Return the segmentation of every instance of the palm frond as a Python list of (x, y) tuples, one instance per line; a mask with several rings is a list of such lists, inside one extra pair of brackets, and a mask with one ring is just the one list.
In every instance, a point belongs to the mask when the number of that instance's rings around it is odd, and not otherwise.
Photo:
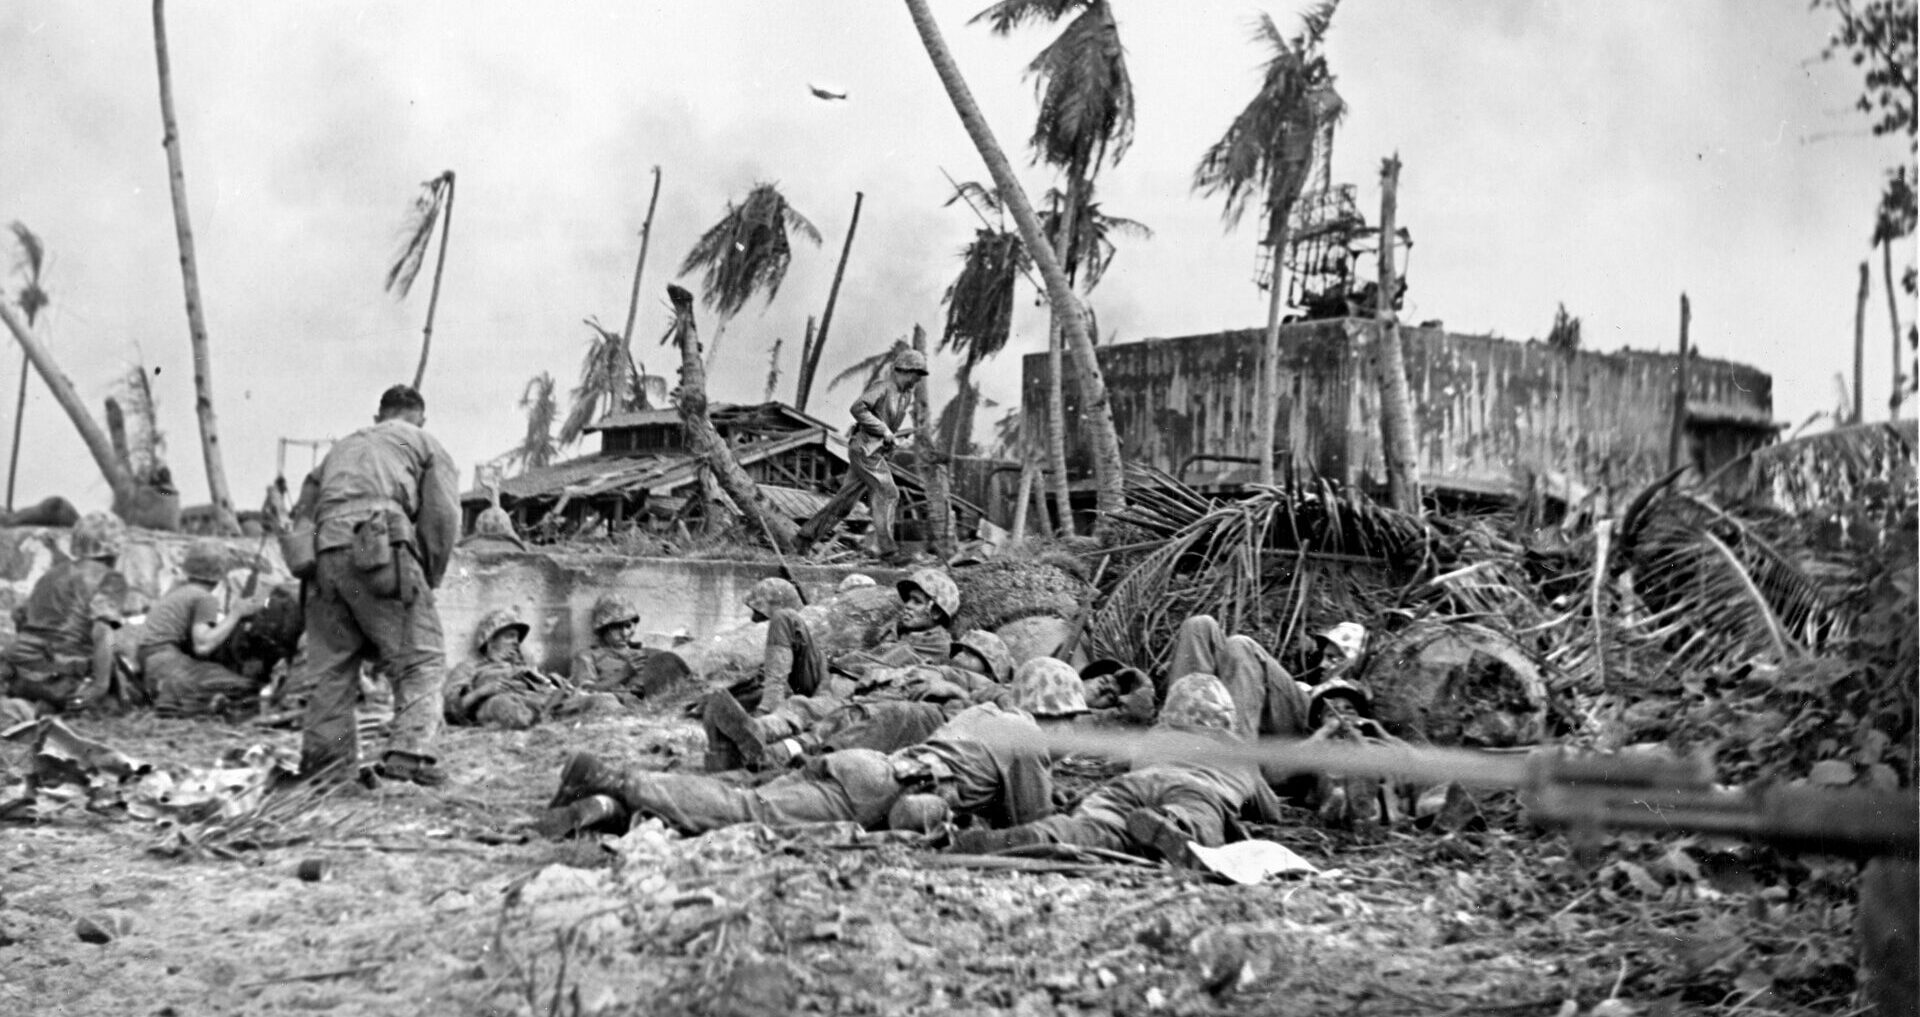
[(402, 239), (400, 250), (386, 275), (385, 289), (401, 298), (407, 296), (418, 274), (440, 219), (452, 178), (450, 171), (421, 184), (422, 190), (415, 198), (401, 231)]
[(999, 0), (969, 20), (969, 25), (987, 22), (994, 34), (1007, 35), (1015, 29), (1031, 23), (1052, 23), (1077, 7), (1085, 5), (1089, 0)]
[(1039, 109), (1030, 143), (1037, 157), (1085, 180), (1093, 169), (1108, 158), (1117, 164), (1130, 146), (1135, 125), (1134, 96), (1117, 25), (1110, 6), (1105, 0), (1092, 0), (1029, 65), (1028, 73), (1035, 83)]
[(886, 350), (857, 362), (833, 377), (828, 383), (828, 390), (834, 389), (849, 381), (862, 378), (861, 385), (863, 389), (869, 386), (882, 377), (893, 359), (898, 353), (911, 348), (906, 339), (896, 339), (892, 345)]
[(736, 315), (754, 296), (763, 296), (768, 303), (776, 296), (793, 258), (789, 234), (796, 234), (818, 247), (823, 242), (817, 227), (789, 203), (772, 182), (757, 183), (739, 204), (729, 201), (724, 215), (698, 239), (679, 267), (680, 276), (702, 270), (702, 301), (723, 319)]
[(966, 181), (955, 185), (954, 193), (943, 203), (943, 207), (948, 207), (957, 201), (966, 201), (983, 219), (987, 210), (999, 215), (1003, 208), (997, 188), (990, 187), (975, 181)]
[(771, 347), (769, 358), (769, 369), (766, 382), (766, 389), (763, 402), (773, 402), (781, 374), (780, 359), (784, 341), (777, 336)]
[(1283, 222), (1306, 179), (1321, 126), (1340, 117), (1345, 108), (1333, 86), (1333, 77), (1320, 46), (1335, 5), (1328, 2), (1309, 11), (1300, 37), (1286, 41), (1268, 15), (1261, 15), (1253, 37), (1272, 51), (1263, 71), (1261, 87), (1221, 136), (1203, 155), (1193, 174), (1193, 191), (1224, 198), (1223, 217), (1229, 228), (1236, 226), (1245, 210), (1257, 201), (1264, 204), (1271, 220)]
[(508, 458), (521, 464), (524, 468), (535, 469), (549, 465), (557, 457), (558, 448), (553, 435), (553, 425), (557, 414), (556, 383), (550, 372), (543, 372), (528, 380), (518, 404), (527, 414), (527, 428), (521, 444), (508, 454)]
[(601, 326), (594, 317), (583, 321), (594, 333), (582, 362), (579, 384), (571, 392), (572, 406), (561, 426), (558, 441), (562, 446), (571, 444), (584, 433), (585, 428), (604, 415), (638, 408), (641, 390), (637, 369), (622, 336)]
[(1019, 279), (1032, 262), (1019, 235), (1013, 231), (982, 229), (977, 231), (974, 239), (962, 253), (963, 263), (961, 271), (942, 297), (948, 305), (947, 322), (940, 341), (941, 350), (953, 350), (974, 361), (997, 355), (1009, 341)]
[(19, 220), (10, 224), (21, 252), (17, 269), (25, 278), (16, 301), (31, 327), (34, 323), (38, 314), (51, 300), (41, 284), (45, 258), (45, 249), (41, 238)]

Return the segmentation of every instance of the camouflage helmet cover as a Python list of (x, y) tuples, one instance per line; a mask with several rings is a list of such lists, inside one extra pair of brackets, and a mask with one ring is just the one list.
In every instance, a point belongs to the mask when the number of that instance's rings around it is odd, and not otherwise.
[(530, 631), (530, 626), (522, 620), (517, 607), (509, 606), (490, 610), (482, 619), (476, 633), (476, 650), (484, 651), (494, 636), (509, 629), (516, 631), (519, 638), (524, 641)]
[(609, 593), (599, 597), (593, 606), (591, 618), (591, 628), (596, 634), (608, 626), (624, 623), (637, 622), (639, 617), (637, 609), (627, 597), (619, 594)]
[(891, 366), (893, 370), (904, 371), (912, 371), (924, 374), (930, 373), (925, 355), (915, 349), (906, 349), (895, 354), (892, 360)]
[(888, 827), (893, 830), (931, 833), (947, 823), (951, 818), (951, 808), (944, 798), (933, 794), (915, 793), (901, 796), (890, 808), (888, 814)]
[(86, 515), (74, 526), (71, 536), (71, 548), (73, 557), (81, 559), (101, 559), (117, 557), (124, 549), (127, 537), (126, 525), (116, 516), (106, 512), (94, 512)]
[(189, 546), (182, 563), (183, 572), (189, 579), (216, 584), (224, 580), (229, 559), (227, 546), (217, 540), (204, 538), (196, 540)]
[(1014, 668), (1012, 655), (1004, 641), (995, 633), (981, 629), (973, 629), (960, 636), (955, 643), (955, 653), (963, 649), (972, 651), (986, 664), (988, 675), (996, 682), (1005, 683), (1009, 680)]
[(1227, 690), (1216, 676), (1200, 673), (1191, 673), (1177, 679), (1169, 689), (1158, 718), (1159, 726), (1178, 728), (1232, 730), (1236, 715), (1235, 706)]
[(1014, 676), (1012, 687), (1015, 706), (1037, 717), (1059, 717), (1083, 713), (1088, 710), (1083, 683), (1071, 665), (1052, 657), (1036, 657), (1021, 664)]
[(744, 604), (752, 610), (771, 618), (779, 610), (793, 610), (802, 606), (798, 590), (790, 581), (776, 577), (768, 577), (757, 582), (744, 599)]
[(861, 573), (851, 573), (844, 577), (837, 586), (837, 592), (844, 593), (857, 589), (875, 586), (876, 582), (868, 575)]
[(474, 522), (473, 534), (479, 536), (517, 537), (511, 516), (501, 507), (490, 505), (479, 513)]
[(1316, 634), (1316, 638), (1327, 644), (1337, 652), (1341, 658), (1347, 661), (1357, 660), (1364, 652), (1368, 634), (1364, 626), (1351, 621), (1336, 624)]
[(950, 622), (957, 615), (960, 605), (960, 596), (958, 588), (946, 574), (934, 568), (922, 568), (914, 571), (905, 579), (896, 584), (896, 588), (903, 601), (914, 590), (919, 590), (928, 596), (936, 607), (944, 613), (944, 622)]

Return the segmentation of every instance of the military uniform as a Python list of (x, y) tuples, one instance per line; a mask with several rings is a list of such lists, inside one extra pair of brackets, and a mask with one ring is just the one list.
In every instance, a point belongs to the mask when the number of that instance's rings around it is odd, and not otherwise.
[[(520, 643), (531, 629), (510, 606), (489, 612), (482, 620), (477, 633), (476, 648), (481, 657), (459, 664), (448, 677), (444, 697), (447, 723), (523, 730), (554, 716), (621, 709), (620, 701), (610, 693), (581, 693), (567, 681), (529, 666), (522, 657)], [(515, 637), (510, 648), (500, 649), (492, 645), (494, 637), (508, 631)]]
[(638, 770), (614, 771), (583, 755), (570, 762), (552, 806), (565, 809), (594, 794), (610, 794), (632, 813), (656, 816), (682, 832), (700, 833), (742, 822), (758, 822), (775, 826), (848, 820), (867, 828), (879, 828), (902, 797), (916, 793), (936, 794), (956, 813), (968, 813), (980, 822), (995, 826), (1035, 821), (1052, 813), (1051, 782), (1037, 724), (1025, 713), (985, 705), (968, 708), (935, 731), (924, 743), (890, 754), (856, 748), (819, 757), (805, 769), (756, 787), (744, 787), (715, 777)]
[(125, 544), (125, 528), (118, 518), (106, 513), (92, 513), (75, 525), (71, 541), (73, 558), (58, 561), (36, 582), (25, 603), (15, 610), (17, 638), (0, 659), (0, 689), (9, 696), (37, 703), (42, 710), (57, 711), (79, 705), (107, 693), (110, 674), (100, 672), (104, 663), (110, 667), (109, 649), (102, 644), (121, 623), (132, 593), (126, 579), (112, 565)]
[(581, 691), (629, 694), (636, 697), (644, 695), (645, 664), (652, 651), (626, 644), (626, 631), (618, 632), (613, 645), (608, 645), (609, 628), (629, 629), (638, 621), (638, 611), (628, 599), (616, 594), (606, 594), (597, 600), (591, 616), (591, 627), (596, 641), (594, 645), (575, 654), (571, 663), (569, 679)]
[(189, 550), (185, 564), (187, 579), (161, 598), (149, 611), (138, 654), (148, 687), (153, 691), (156, 710), (164, 715), (192, 715), (210, 712), (220, 702), (251, 707), (267, 677), (250, 678), (194, 653), (194, 629), (201, 625), (218, 625), (221, 620), (221, 606), (211, 589), (225, 578), (225, 548), (216, 541), (198, 541)]
[(915, 400), (912, 387), (903, 390), (895, 381), (893, 372), (915, 372), (922, 380), (928, 373), (925, 357), (915, 350), (904, 350), (893, 357), (890, 371), (863, 391), (849, 408), (855, 421), (848, 440), (849, 474), (841, 493), (803, 527), (801, 540), (808, 544), (821, 538), (851, 510), (855, 502), (846, 494), (862, 487), (867, 492), (876, 552), (888, 558), (898, 553), (893, 531), (899, 496), (888, 459), (896, 445), (898, 433), (912, 411)]
[(378, 662), (394, 689), (394, 715), (389, 727), (388, 756), (400, 754), (419, 766), (431, 767), (433, 743), (442, 722), (442, 688), (445, 675), (444, 643), (433, 592), (442, 581), (459, 528), (456, 466), (439, 442), (413, 423), (392, 416), (336, 442), (318, 469), (307, 478), (297, 516), (314, 521), (316, 561), (306, 600), (307, 653), (302, 684), (310, 689), (303, 735), (303, 772), (314, 775), (333, 766), (356, 767), (360, 754), (354, 709), (360, 695), (359, 667), (368, 657)]
[[(1279, 801), (1255, 766), (1219, 763), (1158, 762), (1121, 776), (1096, 790), (1068, 813), (1006, 830), (965, 832), (956, 837), (954, 849), (966, 852), (995, 851), (1017, 846), (1051, 843), (1156, 854), (1177, 862), (1189, 862), (1188, 842), (1215, 847), (1229, 840), (1239, 816), (1272, 823), (1280, 818)], [(1160, 730), (1185, 732), (1198, 739), (1236, 740), (1230, 729), (1239, 711), (1220, 681), (1209, 674), (1185, 675), (1172, 686), (1160, 722)]]
[(1251, 637), (1241, 635), (1227, 636), (1217, 620), (1208, 615), (1194, 615), (1182, 623), (1175, 640), (1169, 673), (1177, 676), (1196, 673), (1216, 676), (1227, 690), (1236, 708), (1232, 732), (1245, 739), (1263, 735), (1300, 736), (1308, 733), (1308, 695), (1280, 663)]

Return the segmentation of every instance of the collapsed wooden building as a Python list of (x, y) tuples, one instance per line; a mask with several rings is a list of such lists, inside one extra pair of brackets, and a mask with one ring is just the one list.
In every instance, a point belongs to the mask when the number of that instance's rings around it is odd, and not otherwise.
[[(699, 528), (717, 520), (710, 506), (732, 507), (690, 446), (677, 410), (667, 407), (610, 414), (585, 429), (599, 436), (600, 450), (497, 481), (499, 503), (522, 533), (537, 541), (611, 536), (623, 532), (670, 534)], [(779, 401), (753, 405), (715, 404), (708, 415), (736, 458), (776, 509), (799, 522), (820, 510), (847, 477), (847, 439), (826, 423)], [(896, 467), (895, 475), (902, 492), (901, 525), (907, 539), (917, 539), (927, 514), (923, 482), (910, 467)], [(970, 532), (983, 514), (964, 486), (957, 486), (954, 508), (964, 532)], [(468, 529), (494, 495), (480, 482), (461, 496)], [(861, 504), (848, 521), (857, 532), (867, 526), (867, 509)]]

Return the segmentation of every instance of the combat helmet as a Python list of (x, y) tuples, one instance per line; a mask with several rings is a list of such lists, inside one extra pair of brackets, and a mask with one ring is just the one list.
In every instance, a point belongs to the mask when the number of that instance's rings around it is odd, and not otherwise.
[(836, 592), (845, 593), (858, 589), (876, 586), (876, 582), (868, 575), (861, 573), (850, 573), (841, 580), (837, 586)]
[(998, 683), (1007, 683), (1014, 667), (1011, 654), (1003, 640), (995, 633), (981, 629), (972, 629), (955, 640), (955, 653), (963, 649), (970, 651), (979, 657), (986, 665), (988, 676)]
[(1170, 686), (1158, 718), (1158, 725), (1171, 728), (1232, 730), (1236, 716), (1235, 706), (1226, 688), (1216, 676), (1195, 672), (1181, 677)]
[(922, 568), (914, 571), (905, 579), (896, 584), (896, 589), (903, 600), (915, 589), (926, 594), (943, 615), (939, 620), (941, 624), (950, 624), (960, 608), (960, 595), (957, 586), (944, 572), (931, 568)]
[(1051, 657), (1036, 657), (1020, 665), (1012, 681), (1014, 705), (1037, 717), (1063, 717), (1085, 713), (1088, 709), (1081, 680), (1070, 664)]
[(228, 548), (218, 540), (204, 538), (196, 540), (189, 546), (182, 563), (183, 571), (188, 579), (216, 585), (225, 579), (228, 561)]
[(888, 814), (888, 829), (921, 833), (932, 833), (948, 823), (951, 818), (951, 808), (945, 799), (933, 794), (915, 793), (901, 796), (890, 808)]
[(483, 616), (476, 632), (476, 649), (483, 652), (493, 637), (503, 631), (510, 629), (515, 630), (521, 640), (525, 640), (530, 631), (530, 626), (522, 620), (517, 607), (508, 606), (494, 609)]
[(1331, 679), (1314, 686), (1308, 691), (1308, 706), (1307, 717), (1309, 730), (1317, 730), (1324, 722), (1333, 700), (1346, 700), (1352, 704), (1356, 713), (1361, 717), (1371, 717), (1371, 693), (1364, 684), (1344, 679)]
[(917, 372), (924, 375), (930, 373), (925, 356), (920, 351), (912, 349), (905, 349), (894, 354), (891, 363), (892, 370)]
[(768, 577), (756, 582), (743, 601), (748, 608), (769, 618), (781, 610), (793, 610), (802, 607), (801, 597), (796, 587), (786, 579), (775, 577)]
[(88, 514), (75, 524), (71, 536), (71, 548), (73, 557), (80, 559), (93, 559), (100, 560), (116, 558), (124, 549), (127, 539), (126, 525), (115, 515), (105, 512), (94, 512)]
[(1366, 628), (1356, 622), (1349, 621), (1338, 623), (1314, 635), (1316, 639), (1328, 645), (1339, 657), (1342, 661), (1349, 662), (1356, 660), (1364, 653), (1368, 636)]
[(620, 594), (608, 593), (599, 597), (593, 607), (591, 617), (591, 628), (596, 635), (609, 626), (624, 623), (637, 622), (639, 617), (637, 609), (628, 598)]

